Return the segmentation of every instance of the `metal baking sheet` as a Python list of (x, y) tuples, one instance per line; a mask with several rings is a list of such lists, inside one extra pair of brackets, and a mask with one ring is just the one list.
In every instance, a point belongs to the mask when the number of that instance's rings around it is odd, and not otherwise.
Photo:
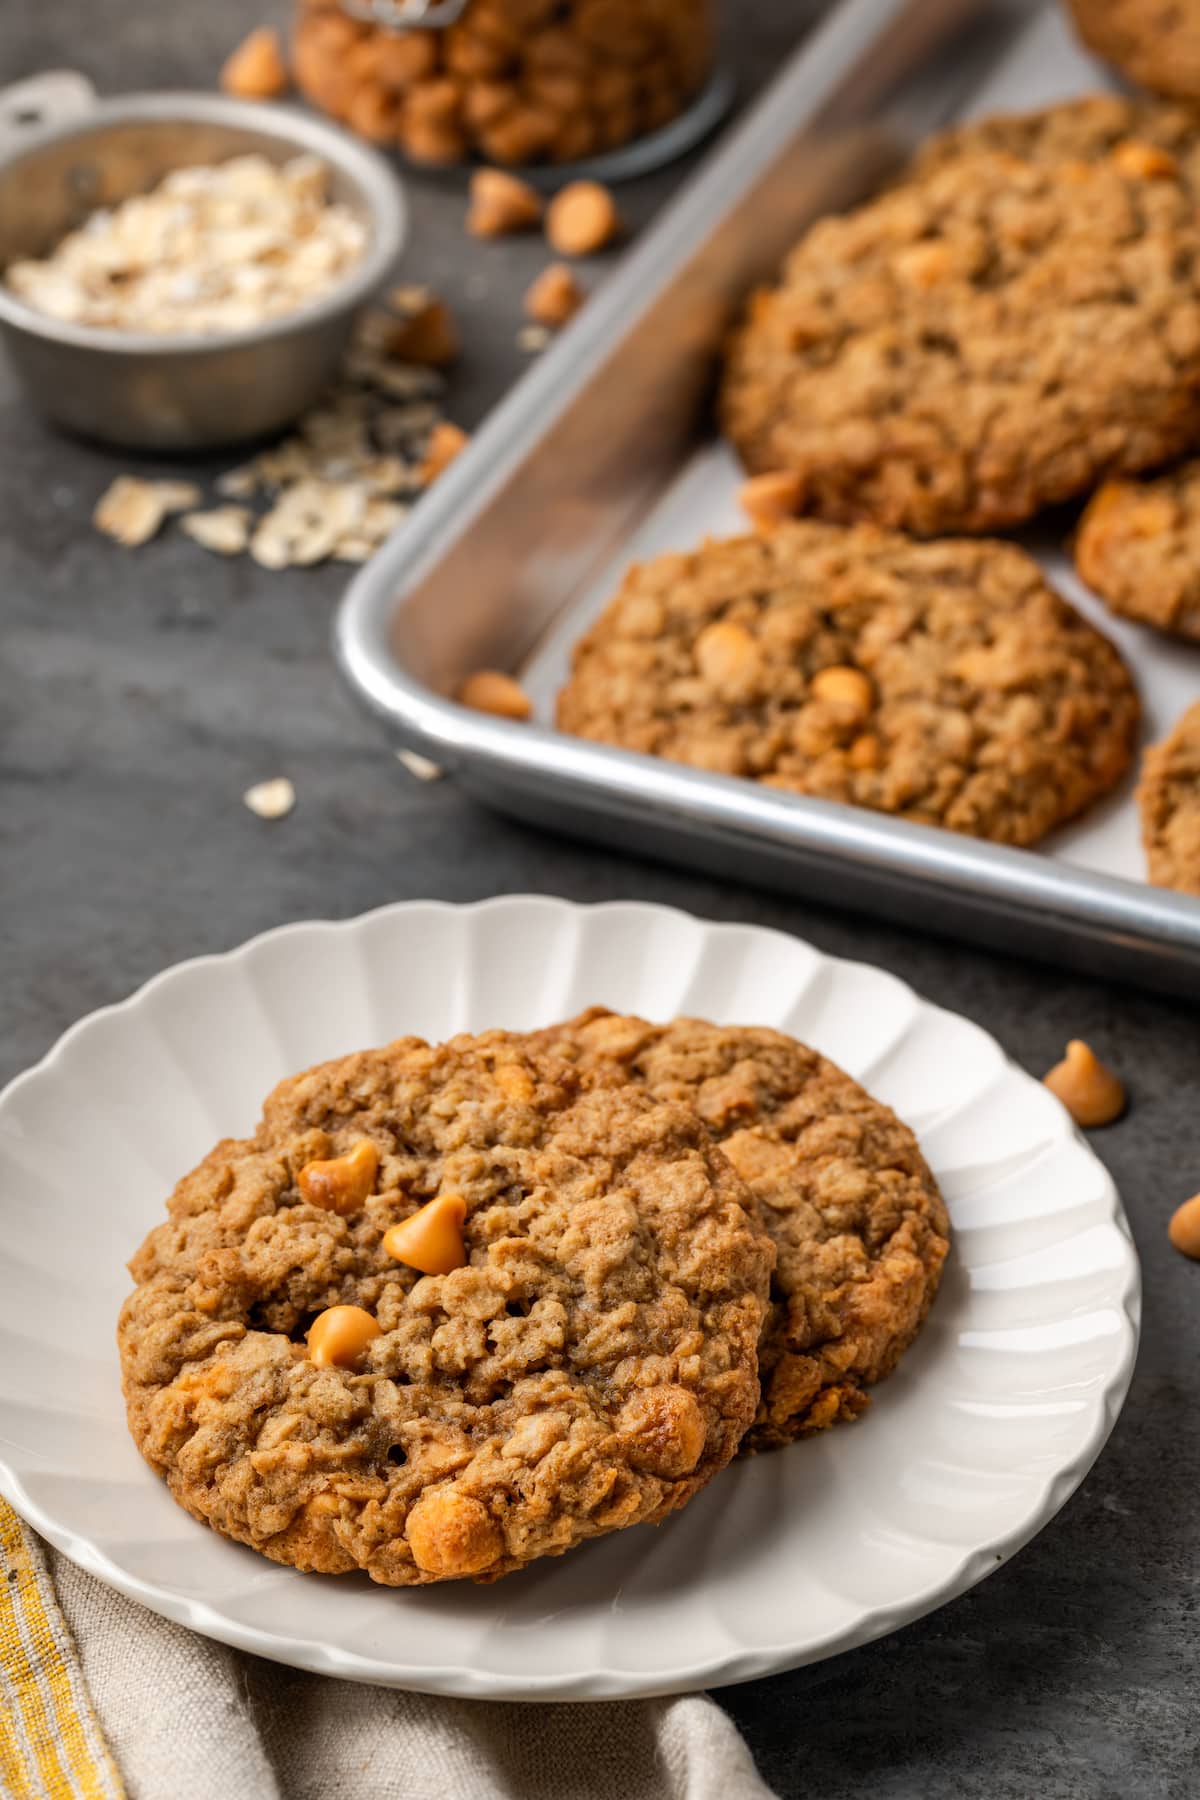
[[(336, 649), (347, 678), (401, 744), (435, 761), (489, 805), (549, 827), (1088, 970), (1200, 996), (1200, 901), (1146, 883), (1131, 776), (1119, 791), (1033, 851), (1015, 850), (556, 734), (552, 703), (574, 640), (613, 592), (628, 560), (745, 528), (734, 499), (740, 473), (710, 426), (715, 351), (745, 289), (771, 272), (811, 218), (867, 195), (917, 140), (952, 119), (1035, 105), (1100, 86), (1108, 77), (1076, 44), (1057, 6), (971, 4), (969, 0), (845, 0), (569, 329), (505, 402), (404, 528), (350, 586), (337, 620)], [(1200, 690), (1200, 650), (1112, 619), (1075, 579), (1063, 550), (1066, 515), (1024, 540), (1057, 585), (1120, 646), (1142, 689), (1146, 740), (1162, 734)], [(445, 698), (468, 671), (486, 664), (516, 671), (536, 701), (535, 723), (521, 726), (466, 711)]]

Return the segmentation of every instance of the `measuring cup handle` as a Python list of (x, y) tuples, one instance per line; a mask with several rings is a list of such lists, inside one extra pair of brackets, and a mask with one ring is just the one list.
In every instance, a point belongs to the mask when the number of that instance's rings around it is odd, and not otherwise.
[(96, 91), (90, 80), (82, 74), (71, 70), (52, 70), (29, 78), (0, 89), (0, 151), (7, 151), (18, 146), (22, 139), (49, 125), (58, 125), (71, 118), (89, 112), (96, 103)]

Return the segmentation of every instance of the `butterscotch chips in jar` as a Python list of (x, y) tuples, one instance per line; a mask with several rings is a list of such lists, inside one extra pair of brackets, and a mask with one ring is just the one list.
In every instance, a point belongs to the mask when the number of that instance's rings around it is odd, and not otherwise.
[(432, 164), (455, 163), (473, 155), (504, 165), (572, 162), (611, 150), (664, 126), (685, 110), (712, 70), (711, 0), (466, 0), (460, 9), (443, 4), (430, 8), (431, 25), (400, 29), (367, 20), (365, 0), (303, 0), (294, 35), (293, 66), (297, 85), (313, 103), (371, 141), (396, 146), (415, 160)]

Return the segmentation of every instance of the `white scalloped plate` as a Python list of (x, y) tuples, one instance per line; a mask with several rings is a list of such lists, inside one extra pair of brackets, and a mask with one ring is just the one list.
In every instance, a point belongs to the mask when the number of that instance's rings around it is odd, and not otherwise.
[[(711, 924), (653, 905), (580, 906), (519, 896), (468, 907), (403, 903), (348, 922), (296, 924), (161, 975), (126, 1002), (85, 1019), (0, 1097), (0, 1197), (6, 1222), (0, 1272), (0, 1490), (32, 1525), (80, 1565), (147, 1606), (210, 1636), (300, 1667), (378, 1683), (475, 1697), (594, 1698), (673, 1692), (749, 1678), (829, 1656), (899, 1627), (970, 1587), (1026, 1541), (1063, 1505), (1101, 1449), (1126, 1394), (1136, 1351), (1140, 1274), (1114, 1185), (1054, 1099), (975, 1025), (922, 1001), (900, 980), (762, 928)], [(926, 1330), (861, 1422), (730, 1468), (668, 1525), (627, 1531), (494, 1585), (383, 1591), (362, 1578), (299, 1575), (212, 1534), (178, 1508), (138, 1456), (125, 1430), (113, 1337), (128, 1255), (160, 1215), (170, 1186), (218, 1137), (250, 1131), (268, 1088), (287, 1071), (410, 1031), (436, 1039), (462, 1028), (538, 1026), (596, 1001), (663, 1019), (679, 1012), (779, 1026), (821, 1047), (913, 1123), (942, 1186), (956, 1227), (952, 1257)]]

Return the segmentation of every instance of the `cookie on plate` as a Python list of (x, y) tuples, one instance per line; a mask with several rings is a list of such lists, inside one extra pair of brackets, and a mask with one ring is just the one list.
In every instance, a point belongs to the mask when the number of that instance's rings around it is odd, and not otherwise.
[(1165, 740), (1145, 750), (1138, 793), (1143, 838), (1151, 882), (1200, 896), (1200, 701), (1184, 713)]
[(1185, 99), (1200, 100), (1200, 0), (1067, 0), (1081, 38), (1094, 51), (1134, 81), (1156, 92)]
[(1091, 499), (1082, 515), (1075, 543), (1075, 563), (1080, 576), (1116, 614), (1200, 642), (1200, 460), (1190, 460), (1153, 477), (1106, 482)]
[(729, 346), (719, 405), (723, 427), (752, 473), (788, 471), (798, 477), (798, 510), (836, 521), (866, 520), (927, 535), (1008, 527), (1093, 488), (1106, 475), (1138, 472), (1186, 451), (1200, 438), (1200, 217), (1194, 184), (1171, 156), (1121, 145), (1091, 160), (1024, 159), (1007, 151), (950, 155), (855, 211), (815, 223), (790, 256), (778, 285), (755, 295)]
[(694, 1109), (756, 1197), (778, 1248), (772, 1306), (760, 1351), (762, 1400), (743, 1450), (764, 1450), (861, 1412), (869, 1404), (865, 1389), (888, 1374), (917, 1334), (937, 1290), (950, 1232), (945, 1207), (912, 1132), (856, 1082), (818, 1053), (775, 1030), (678, 1019), (664, 1026), (595, 1009), (534, 1039), (598, 1078), (631, 1084)]
[(282, 1083), (269, 1098), (254, 1138), (221, 1142), (173, 1193), (168, 1221), (152, 1231), (130, 1265), (138, 1286), (122, 1310), (119, 1338), (129, 1422), (138, 1447), (183, 1506), (211, 1526), (281, 1562), (330, 1573), (360, 1569), (385, 1585), (422, 1584), (466, 1575), (485, 1582), (595, 1536), (669, 1515), (730, 1460), (758, 1405), (757, 1355), (775, 1252), (744, 1185), (688, 1109), (633, 1089), (583, 1092), (577, 1073), (497, 1032), (433, 1049), (413, 1038), (321, 1066)]
[(576, 648), (570, 678), (558, 699), (558, 724), (566, 731), (725, 774), (748, 776), (792, 792), (852, 803), (1008, 844), (1031, 844), (1116, 784), (1131, 761), (1139, 711), (1133, 684), (1116, 650), (1047, 586), (1036, 563), (1013, 545), (972, 539), (922, 543), (873, 529), (795, 520), (764, 534), (705, 544), (692, 554), (666, 555), (630, 570), (618, 595)]

